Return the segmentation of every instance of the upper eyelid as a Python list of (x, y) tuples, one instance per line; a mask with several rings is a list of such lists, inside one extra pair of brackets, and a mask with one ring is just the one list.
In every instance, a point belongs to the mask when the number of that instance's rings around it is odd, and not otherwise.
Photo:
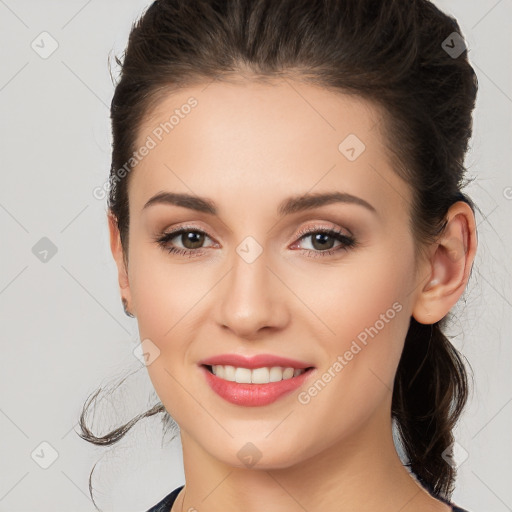
[[(297, 235), (302, 236), (305, 234), (309, 234), (316, 231), (339, 231), (346, 232), (346, 236), (352, 236), (351, 230), (346, 227), (339, 227), (331, 223), (330, 225), (326, 225), (320, 224), (319, 225), (309, 224), (299, 229), (294, 229), (293, 232)], [(208, 230), (204, 228), (199, 226), (185, 225), (180, 225), (176, 228), (166, 229), (162, 230), (161, 235), (168, 235), (183, 231), (194, 231), (203, 233), (213, 239), (216, 238), (209, 234)]]
[(352, 231), (345, 227), (340, 227), (333, 225), (329, 226), (317, 225), (309, 225), (299, 229), (296, 234), (301, 237), (312, 234), (316, 232), (324, 231), (327, 232), (335, 232), (338, 234), (342, 234), (348, 237), (353, 237)]
[[(348, 228), (340, 228), (332, 224), (331, 226), (311, 224), (294, 231), (294, 241), (297, 241), (312, 235), (317, 232), (333, 232), (339, 235), (345, 236), (348, 238), (353, 238), (354, 236)], [(217, 244), (216, 238), (209, 234), (207, 230), (201, 227), (188, 225), (182, 225), (168, 231), (164, 230), (161, 236), (170, 240), (178, 236), (184, 232), (199, 232), (205, 235)]]

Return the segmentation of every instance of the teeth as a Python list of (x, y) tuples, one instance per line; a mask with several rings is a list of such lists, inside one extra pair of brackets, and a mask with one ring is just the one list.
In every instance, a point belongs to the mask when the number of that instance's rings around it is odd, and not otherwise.
[(295, 369), (291, 367), (264, 367), (251, 369), (226, 365), (212, 365), (212, 372), (218, 377), (230, 381), (240, 383), (246, 383), (263, 384), (271, 382), (277, 382), (282, 380), (286, 380), (304, 373), (306, 369)]

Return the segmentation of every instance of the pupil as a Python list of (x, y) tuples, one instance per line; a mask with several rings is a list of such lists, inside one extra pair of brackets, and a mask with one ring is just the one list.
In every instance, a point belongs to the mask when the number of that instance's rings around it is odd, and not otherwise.
[[(188, 249), (194, 249), (200, 247), (203, 241), (204, 237), (204, 235), (200, 233), (194, 232), (188, 232), (183, 234), (184, 238), (186, 239), (182, 240), (184, 246)], [(194, 239), (198, 237), (200, 237), (198, 239)], [(193, 245), (191, 246), (187, 245), (189, 244)]]
[[(326, 248), (326, 242), (329, 243), (329, 241), (330, 235), (323, 233), (317, 233), (313, 238), (313, 245), (315, 248), (324, 249)], [(316, 247), (315, 243), (319, 243), (319, 247)], [(330, 248), (332, 247), (327, 247)]]

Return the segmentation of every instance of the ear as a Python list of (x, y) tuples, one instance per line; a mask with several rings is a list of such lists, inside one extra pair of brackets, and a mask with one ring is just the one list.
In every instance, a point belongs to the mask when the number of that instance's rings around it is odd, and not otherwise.
[(110, 236), (110, 243), (111, 251), (115, 261), (118, 271), (118, 279), (121, 295), (121, 297), (126, 299), (129, 308), (132, 308), (131, 292), (130, 289), (127, 268), (127, 259), (123, 251), (116, 217), (109, 211), (107, 215), (108, 219), (108, 224)]
[(456, 303), (465, 290), (471, 271), (477, 248), (477, 239), (475, 219), (472, 209), (468, 204), (462, 201), (458, 201), (449, 208), (446, 216), (447, 224), (441, 236), (432, 247), (430, 259), (426, 263), (423, 275), (427, 277), (422, 280), (422, 289), (417, 296), (411, 315), (421, 324), (432, 324), (442, 319)]

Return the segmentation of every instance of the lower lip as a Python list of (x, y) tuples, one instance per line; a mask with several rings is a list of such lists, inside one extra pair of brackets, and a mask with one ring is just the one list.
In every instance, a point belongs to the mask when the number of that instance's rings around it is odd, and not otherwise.
[(247, 406), (262, 406), (267, 405), (290, 393), (300, 387), (311, 374), (314, 369), (309, 369), (300, 375), (289, 379), (263, 384), (246, 384), (229, 381), (219, 378), (209, 371), (205, 366), (200, 366), (210, 387), (214, 391), (221, 397), (227, 401), (236, 405)]

